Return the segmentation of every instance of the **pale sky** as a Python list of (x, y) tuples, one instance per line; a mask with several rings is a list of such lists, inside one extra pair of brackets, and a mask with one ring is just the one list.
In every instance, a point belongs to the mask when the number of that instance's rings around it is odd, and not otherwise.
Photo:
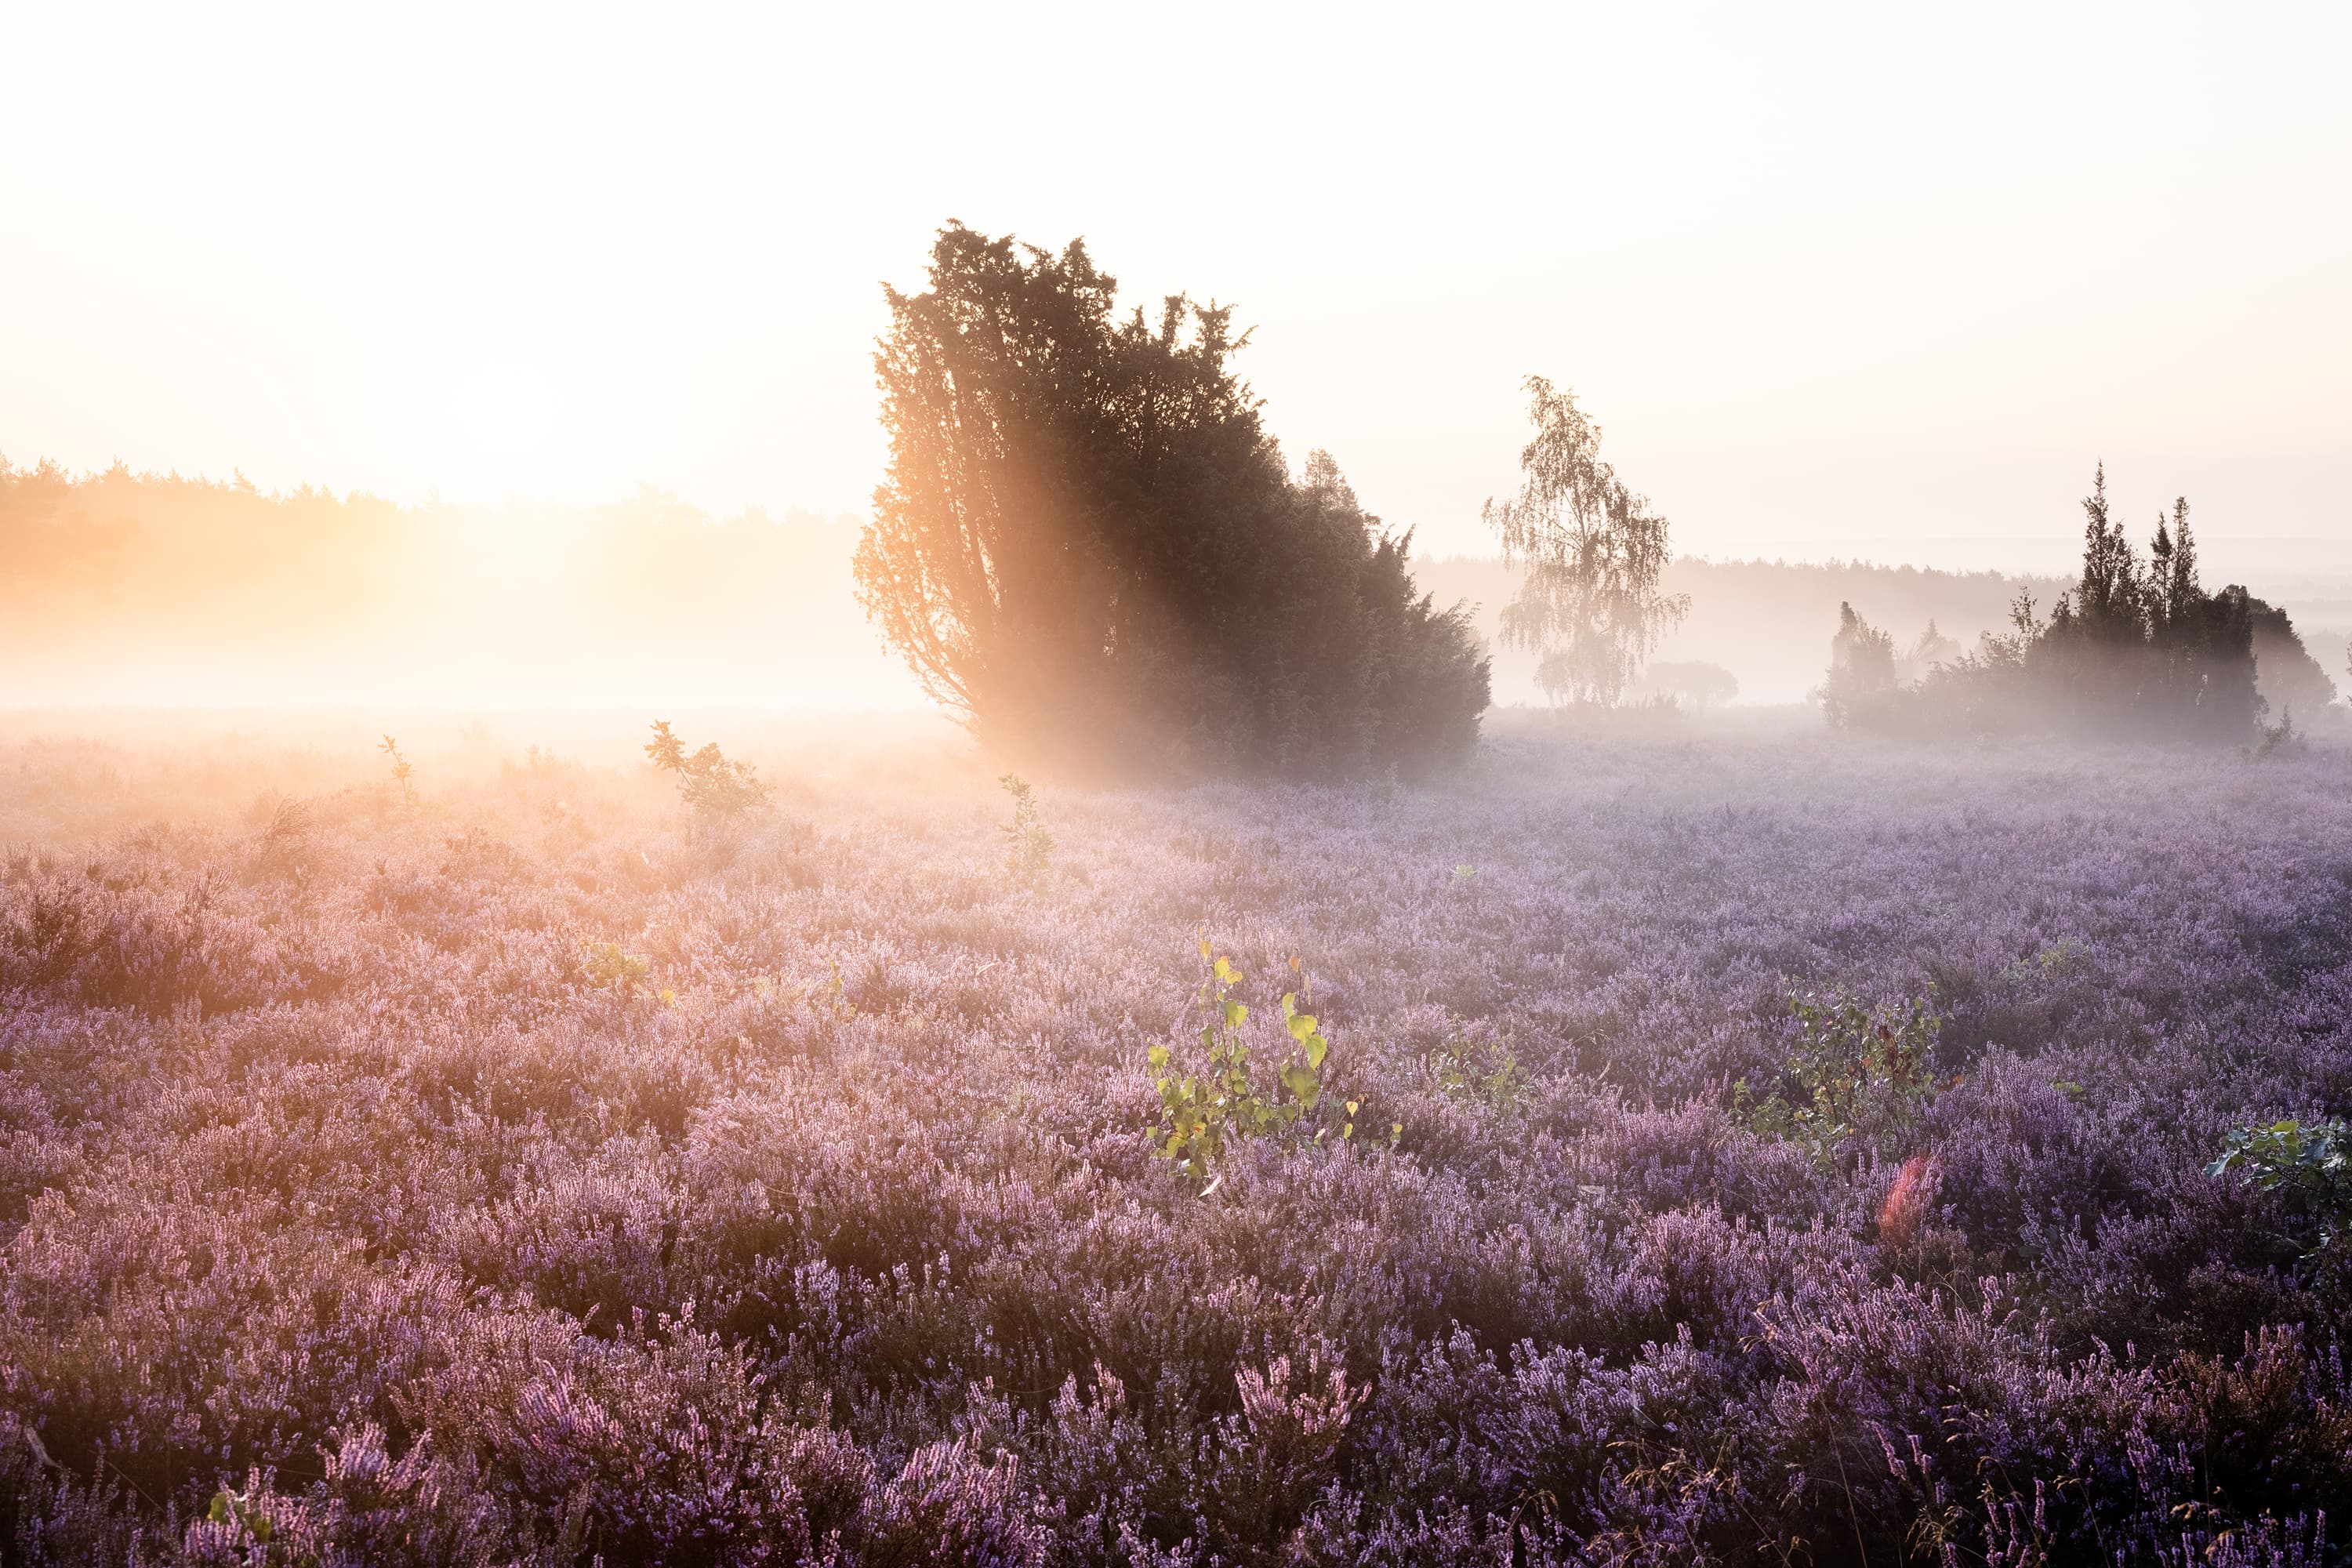
[(1572, 385), (1607, 429), (1606, 454), (1673, 518), (1684, 550), (1964, 557), (2048, 533), (2070, 549), (2095, 458), (2134, 518), (2186, 489), (2210, 541), (2261, 537), (2352, 551), (2352, 5), (1292, 7), (272, 5), (0, 2), (0, 453), (372, 490), (394, 497), (614, 499), (650, 482), (710, 509), (861, 510), (882, 463), (868, 353), (885, 318), (879, 281), (915, 284), (931, 230), (950, 217), (1052, 246), (1081, 234), (1137, 300), (1177, 288), (1234, 302), (1257, 335), (1242, 363), (1293, 459), (1328, 447), (1369, 504), (1437, 551), (1483, 551), (1479, 501), (1511, 486), (1527, 372)]

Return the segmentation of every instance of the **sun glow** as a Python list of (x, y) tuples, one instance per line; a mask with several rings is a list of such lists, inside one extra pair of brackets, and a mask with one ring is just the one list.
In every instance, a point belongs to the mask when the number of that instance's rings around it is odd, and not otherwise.
[[(1610, 442), (1696, 552), (1791, 553), (1805, 541), (2019, 536), (2021, 515), (2063, 513), (2094, 457), (2198, 495), (2211, 538), (2341, 536), (2352, 431), (2352, 204), (2312, 198), (2352, 180), (2352, 10), (2328, 7), (1897, 10), (1709, 6), (1463, 9), (1406, 27), (1276, 5), (1173, 39), (1148, 11), (1066, 21), (952, 8), (687, 7), (660, 20), (541, 6), (135, 7), (110, 1), (12, 12), (15, 58), (48, 62), (0, 92), (0, 297), (39, 304), (0, 318), (0, 452), (131, 467), (494, 501), (516, 489), (604, 500), (652, 482), (710, 510), (862, 506), (880, 462), (868, 355), (887, 316), (878, 281), (906, 285), (932, 228), (949, 216), (1054, 246), (1084, 235), (1139, 302), (1179, 286), (1234, 300), (1258, 332), (1244, 366), (1294, 457), (1327, 447), (1373, 507), (1436, 553), (1486, 549), (1477, 505), (1511, 470), (1519, 377), (1543, 369), (1611, 413)], [(1336, 245), (1333, 212), (1381, 213), (1377, 244)]]
[(450, 387), (443, 402), (443, 414), (451, 431), (483, 466), (503, 468), (521, 479), (541, 466), (554, 445), (565, 421), (561, 395), (551, 378), (536, 366), (511, 360), (488, 360), (468, 367)]

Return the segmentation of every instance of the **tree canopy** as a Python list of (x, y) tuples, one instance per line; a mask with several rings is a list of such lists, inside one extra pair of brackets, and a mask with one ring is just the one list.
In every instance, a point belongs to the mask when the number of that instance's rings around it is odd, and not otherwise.
[(1414, 589), (1406, 563), (1410, 538), (1383, 531), (1322, 452), (1294, 479), (1232, 357), (1244, 345), (1228, 308), (1170, 295), (1156, 312), (1118, 313), (1115, 284), (1076, 240), (1055, 253), (950, 223), (936, 237), (924, 290), (887, 290), (892, 322), (875, 356), (890, 459), (855, 562), (866, 612), (934, 697), (963, 715), (985, 744), (1032, 767), (1118, 774), (1243, 771), (1329, 778), (1391, 766), (1412, 773), (1460, 759), (1474, 742), (1488, 694), (1487, 665), (1462, 609), (1440, 611)]
[[(2252, 736), (2266, 707), (2256, 685), (2256, 621), (2261, 604), (2237, 584), (2211, 594), (2202, 587), (2188, 501), (2178, 499), (2168, 516), (2159, 515), (2144, 563), (2108, 505), (2102, 464), (2084, 508), (2084, 544), (2079, 578), (2042, 620), (2024, 594), (2013, 607), (2011, 633), (1986, 636), (1974, 654), (1937, 659), (1914, 680), (1901, 679), (1889, 638), (1844, 606), (1822, 697), (1832, 725), (2061, 730), (2068, 733), (2242, 741)], [(2272, 632), (2293, 637), (2282, 613)]]
[(1506, 559), (1524, 570), (1519, 595), (1502, 614), (1502, 635), (1507, 644), (1539, 654), (1537, 679), (1552, 699), (1612, 704), (1624, 693), (1664, 632), (1687, 614), (1688, 599), (1662, 591), (1660, 578), (1671, 559), (1667, 522), (1600, 457), (1601, 431), (1578, 405), (1572, 392), (1533, 375), (1524, 383), (1536, 433), (1521, 452), (1522, 488), (1513, 500), (1486, 503), (1484, 517), (1498, 532)]

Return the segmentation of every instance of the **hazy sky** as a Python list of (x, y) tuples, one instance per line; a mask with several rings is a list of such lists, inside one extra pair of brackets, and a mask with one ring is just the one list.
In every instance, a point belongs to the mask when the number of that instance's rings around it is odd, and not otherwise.
[(652, 482), (713, 509), (861, 509), (881, 462), (867, 350), (884, 318), (878, 281), (916, 282), (930, 231), (948, 216), (1052, 245), (1081, 233), (1137, 300), (1176, 288), (1235, 302), (1258, 332), (1243, 363), (1292, 456), (1328, 446), (1371, 506), (1439, 550), (1483, 548), (1478, 502), (1509, 486), (1522, 425), (1517, 380), (1535, 370), (1574, 386), (1607, 428), (1607, 453), (1675, 519), (1683, 548), (1960, 555), (2035, 534), (2070, 542), (2095, 458), (2134, 517), (2186, 489), (2209, 535), (2352, 539), (2352, 6), (1997, 6), (1066, 7), (117, 5), (0, 0), (0, 453), (373, 489), (395, 496), (607, 498)]

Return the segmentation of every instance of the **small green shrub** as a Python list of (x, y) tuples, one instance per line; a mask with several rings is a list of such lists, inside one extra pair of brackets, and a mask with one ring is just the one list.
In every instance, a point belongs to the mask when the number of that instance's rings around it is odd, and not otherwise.
[(2089, 949), (2073, 937), (2064, 937), (2042, 949), (2030, 959), (2020, 959), (2005, 967), (2001, 977), (2015, 984), (2037, 980), (2072, 977), (2083, 968), (2089, 956)]
[[(1251, 1009), (1234, 994), (1244, 976), (1203, 937), (1199, 947), (1206, 973), (1195, 1000), (1204, 1020), (1200, 1034), (1205, 1069), (1198, 1074), (1179, 1072), (1170, 1046), (1155, 1044), (1148, 1052), (1148, 1064), (1162, 1109), (1150, 1132), (1157, 1153), (1176, 1163), (1179, 1173), (1214, 1187), (1212, 1173), (1234, 1142), (1296, 1126), (1318, 1107), (1329, 1047), (1316, 1017), (1301, 1010), (1299, 992), (1284, 993), (1279, 1002), (1285, 1029), (1297, 1053), (1278, 1069), (1276, 1089), (1261, 1089), (1251, 1069), (1252, 1049), (1244, 1032)], [(1341, 1139), (1352, 1138), (1353, 1122), (1343, 1122)], [(1303, 972), (1295, 957), (1290, 963), (1305, 989)]]
[(1047, 870), (1056, 840), (1039, 818), (1037, 805), (1031, 784), (1018, 775), (1007, 773), (998, 782), (1013, 800), (1013, 817), (1000, 826), (1006, 841), (1006, 862), (1008, 870), (1025, 880), (1034, 882)]
[(2332, 1118), (2309, 1123), (2293, 1120), (2242, 1126), (2227, 1134), (2222, 1154), (2205, 1168), (2207, 1176), (2219, 1179), (2234, 1173), (2258, 1191), (2281, 1194), (2316, 1225), (2316, 1240), (2302, 1249), (2304, 1260), (2315, 1265), (2324, 1279), (2338, 1277), (2346, 1229), (2352, 1225), (2352, 1124)]
[(753, 765), (726, 758), (714, 742), (688, 753), (666, 721), (652, 724), (654, 739), (643, 749), (656, 768), (676, 775), (679, 795), (700, 826), (727, 823), (768, 805), (769, 785), (757, 778)]
[(1744, 1079), (1734, 1085), (1733, 1121), (1746, 1131), (1798, 1143), (1823, 1165), (1834, 1164), (1850, 1140), (1857, 1140), (1890, 1158), (1913, 1152), (1925, 1113), (1943, 1087), (1933, 1071), (1936, 1046), (1942, 1021), (1923, 1000), (1871, 1014), (1851, 994), (1839, 990), (1829, 996), (1790, 997), (1790, 1006), (1801, 1026), (1797, 1048), (1785, 1064), (1779, 1083), (1759, 1100)]
[(1423, 1067), (1435, 1089), (1449, 1100), (1486, 1105), (1500, 1111), (1514, 1109), (1526, 1091), (1526, 1080), (1513, 1052), (1507, 1047), (1493, 1042), (1468, 1042), (1451, 1038), (1423, 1057)]
[(650, 963), (646, 958), (627, 953), (619, 942), (602, 942), (586, 944), (583, 968), (591, 983), (600, 987), (609, 988), (616, 986), (628, 990), (644, 982), (649, 973)]

